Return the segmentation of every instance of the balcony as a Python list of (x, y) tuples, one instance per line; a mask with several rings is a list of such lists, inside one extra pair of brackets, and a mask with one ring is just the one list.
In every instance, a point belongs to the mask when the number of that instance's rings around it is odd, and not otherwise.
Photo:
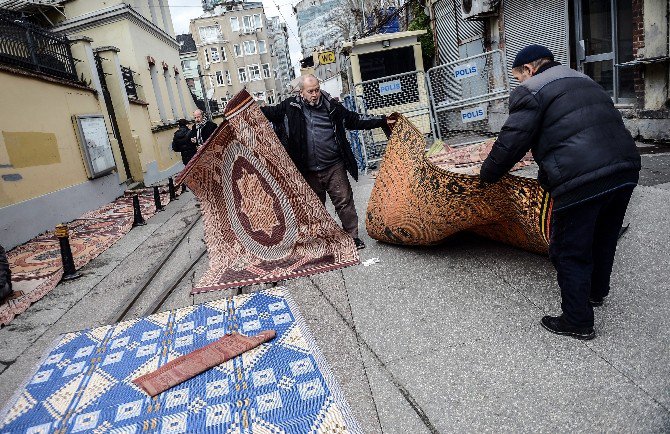
[(0, 10), (0, 63), (44, 75), (77, 82), (77, 76), (69, 43), (66, 36), (55, 33), (31, 23), (19, 14), (5, 10)]

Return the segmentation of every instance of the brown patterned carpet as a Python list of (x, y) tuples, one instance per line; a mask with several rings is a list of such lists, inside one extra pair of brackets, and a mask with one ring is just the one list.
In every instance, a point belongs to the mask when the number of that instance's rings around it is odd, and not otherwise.
[[(52, 230), (8, 251), (7, 255), (12, 273), (13, 295), (4, 303), (0, 305), (0, 325), (6, 325), (17, 315), (25, 311), (30, 305), (43, 297), (57, 286), (63, 275), (63, 271), (59, 243)], [(70, 234), (70, 243), (75, 267), (79, 269), (110, 247), (133, 227), (133, 211), (132, 196), (127, 194), (96, 210), (87, 212), (77, 219), (67, 224)], [(156, 214), (152, 188), (133, 191), (138, 194), (143, 217), (147, 219)], [(162, 187), (161, 192), (161, 202), (166, 205), (169, 201), (168, 188)]]
[(231, 100), (224, 111), (226, 119), (202, 147), (177, 179), (178, 183), (185, 182), (201, 202), (209, 260), (209, 268), (192, 292), (201, 292), (282, 280), (331, 270), (356, 264), (359, 260), (353, 241), (336, 223), (323, 206), (290, 159), (267, 120), (248, 92), (242, 91)]
[[(471, 163), (481, 163), (490, 150), (491, 142), (455, 149), (446, 149), (445, 154), (438, 154), (429, 160), (425, 155), (425, 142), (422, 134), (405, 117), (399, 116), (386, 150), (385, 156), (376, 179), (368, 205), (366, 222), (368, 234), (373, 238), (390, 243), (408, 245), (426, 245), (439, 243), (457, 232), (468, 231), (533, 252), (546, 254), (548, 250), (548, 238), (552, 201), (536, 180), (512, 175), (505, 175), (501, 181), (491, 186), (481, 187), (478, 176), (478, 165)], [(519, 168), (528, 164), (526, 160), (515, 167)]]

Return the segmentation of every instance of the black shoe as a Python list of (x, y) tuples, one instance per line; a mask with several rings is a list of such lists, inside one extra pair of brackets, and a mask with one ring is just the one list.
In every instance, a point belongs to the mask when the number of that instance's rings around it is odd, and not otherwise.
[(593, 327), (576, 327), (565, 323), (562, 317), (544, 316), (541, 321), (542, 326), (549, 331), (556, 334), (570, 336), (582, 340), (589, 340), (595, 338), (595, 333)]
[(365, 248), (366, 246), (364, 242), (359, 238), (354, 238), (354, 241), (356, 249), (360, 250)]
[(604, 297), (597, 298), (593, 297), (590, 297), (589, 300), (590, 305), (593, 307), (599, 307), (603, 305), (604, 303)]

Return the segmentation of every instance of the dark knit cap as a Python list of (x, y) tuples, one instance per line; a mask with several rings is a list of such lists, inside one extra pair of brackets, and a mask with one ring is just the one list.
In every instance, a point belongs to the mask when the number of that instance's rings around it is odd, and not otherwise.
[(542, 58), (548, 58), (552, 61), (554, 61), (554, 56), (552, 52), (547, 48), (543, 46), (539, 45), (529, 45), (519, 51), (516, 56), (513, 64), (511, 68), (515, 68)]

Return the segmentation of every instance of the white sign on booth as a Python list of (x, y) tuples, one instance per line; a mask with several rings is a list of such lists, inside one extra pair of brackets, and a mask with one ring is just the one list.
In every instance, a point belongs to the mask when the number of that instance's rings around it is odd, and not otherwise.
[(393, 80), (387, 82), (379, 83), (379, 92), (380, 96), (382, 96), (401, 92), (402, 88), (400, 80)]

